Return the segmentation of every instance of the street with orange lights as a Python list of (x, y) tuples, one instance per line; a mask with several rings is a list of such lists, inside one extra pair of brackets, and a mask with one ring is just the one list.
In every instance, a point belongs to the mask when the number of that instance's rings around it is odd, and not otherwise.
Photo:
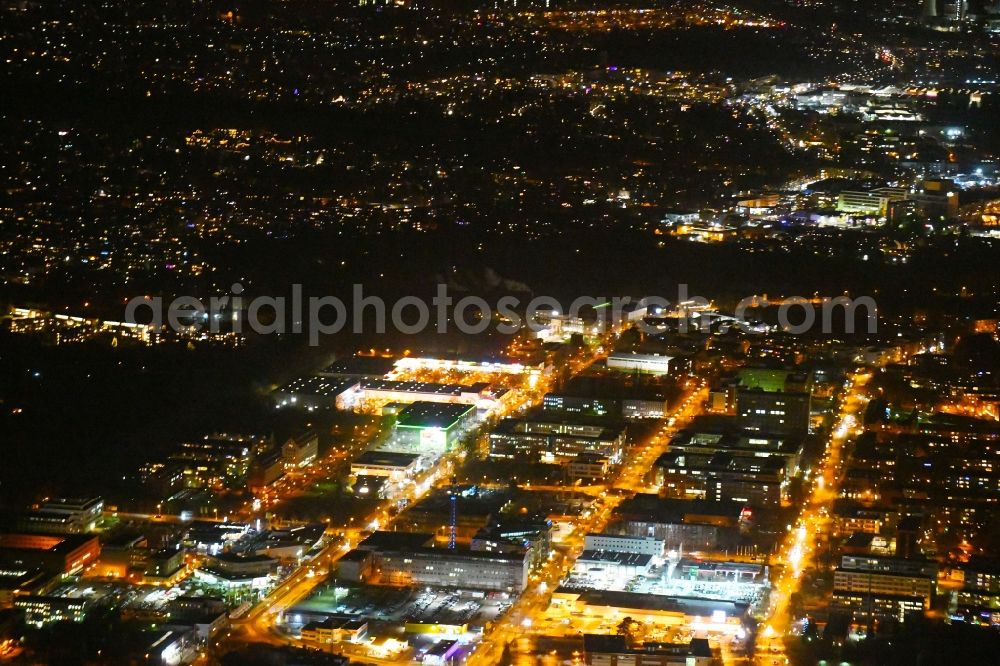
[(766, 617), (759, 630), (755, 650), (756, 664), (773, 666), (788, 663), (783, 641), (789, 630), (792, 620), (789, 610), (791, 596), (800, 590), (803, 572), (813, 563), (818, 537), (828, 529), (830, 509), (837, 496), (844, 463), (843, 449), (846, 441), (860, 433), (859, 416), (867, 402), (862, 390), (871, 375), (857, 372), (848, 381), (835, 424), (828, 438), (825, 452), (812, 479), (802, 512), (794, 525), (790, 525), (784, 541), (773, 563), (780, 567), (780, 573), (774, 582)]

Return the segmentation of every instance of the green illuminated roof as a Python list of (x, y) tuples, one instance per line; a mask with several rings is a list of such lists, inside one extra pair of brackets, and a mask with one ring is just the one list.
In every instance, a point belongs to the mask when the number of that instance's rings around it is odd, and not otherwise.
[(476, 408), (472, 405), (419, 401), (411, 404), (400, 411), (397, 418), (397, 427), (422, 429), (433, 428), (448, 430)]
[(790, 373), (787, 370), (777, 369), (746, 368), (739, 372), (740, 385), (747, 388), (759, 389), (768, 392), (781, 392), (785, 390), (786, 382), (787, 378)]

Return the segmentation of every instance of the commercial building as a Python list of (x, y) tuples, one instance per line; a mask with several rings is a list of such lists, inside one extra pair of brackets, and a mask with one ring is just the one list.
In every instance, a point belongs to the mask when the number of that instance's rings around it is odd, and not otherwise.
[(972, 556), (968, 562), (960, 565), (964, 578), (964, 588), (978, 590), (995, 594), (1000, 594), (1000, 558), (995, 558), (979, 556)]
[(247, 523), (206, 521), (195, 520), (188, 525), (184, 538), (185, 545), (215, 554), (224, 550), (248, 534), (250, 527)]
[(515, 375), (544, 373), (546, 369), (543, 363), (535, 365), (520, 363), (511, 363), (485, 360), (481, 361), (419, 357), (402, 357), (395, 361), (394, 365), (396, 370), (415, 371), (427, 370), (472, 373), (505, 374)]
[(379, 581), (394, 585), (425, 585), (501, 591), (519, 593), (526, 587), (529, 568), (527, 552), (513, 553), (502, 552), (494, 553), (481, 551), (435, 548), (424, 548), (408, 552), (381, 552), (375, 554), (374, 565)]
[(920, 190), (909, 195), (909, 199), (915, 203), (919, 212), (929, 217), (951, 220), (957, 217), (960, 203), (959, 194), (959, 188), (954, 180), (934, 178), (924, 180), (921, 184)]
[(276, 390), (271, 396), (277, 407), (286, 407), (304, 409), (309, 411), (334, 408), (342, 409), (346, 408), (343, 397), (346, 392), (358, 386), (359, 380), (355, 378), (320, 376), (306, 376), (292, 381)]
[(907, 197), (907, 188), (882, 187), (869, 190), (844, 190), (839, 195), (836, 208), (838, 212), (853, 214), (861, 214), (887, 218), (892, 218), (894, 204), (905, 201)]
[(266, 555), (286, 563), (297, 563), (311, 551), (318, 549), (323, 541), (327, 525), (323, 523), (313, 523), (284, 529), (277, 529), (266, 531), (254, 539), (252, 548), (255, 555)]
[(615, 534), (603, 534), (586, 534), (584, 542), (584, 550), (597, 551), (608, 551), (621, 553), (640, 554), (648, 555), (655, 558), (663, 558), (665, 542), (652, 537)]
[(413, 477), (417, 470), (420, 456), (416, 454), (386, 451), (367, 451), (351, 463), (351, 474), (357, 476), (373, 476), (386, 477), (393, 482), (401, 482)]
[(361, 582), (369, 580), (372, 576), (373, 554), (371, 550), (355, 549), (346, 553), (337, 560), (336, 567), (336, 576), (338, 580), (352, 582)]
[(357, 643), (363, 642), (368, 635), (368, 621), (355, 616), (339, 615), (330, 615), (324, 619), (310, 622), (302, 627), (300, 636), (303, 641), (326, 644), (346, 642)]
[[(433, 541), (433, 534), (377, 532), (360, 544), (357, 550), (350, 553), (350, 565), (339, 567), (338, 574), (341, 579), (392, 585), (425, 585), (511, 592), (521, 592), (528, 582), (529, 560), (526, 549), (519, 552), (492, 552), (428, 547)], [(352, 579), (351, 575), (358, 575), (359, 579)], [(367, 555), (356, 555), (360, 551)]]
[(362, 497), (376, 497), (380, 499), (388, 499), (392, 497), (396, 489), (390, 482), (389, 477), (385, 476), (357, 475), (352, 488), (352, 492), (355, 496)]
[(534, 323), (539, 327), (536, 331), (536, 337), (544, 342), (555, 343), (565, 342), (575, 335), (580, 336), (599, 336), (604, 329), (604, 322), (597, 320), (589, 320), (582, 317), (566, 314), (561, 314), (555, 311), (539, 311), (534, 314)]
[(188, 576), (188, 571), (185, 557), (186, 551), (182, 548), (149, 548), (143, 539), (141, 546), (121, 548), (116, 545), (105, 546), (101, 552), (101, 556), (95, 568), (88, 574), (104, 578), (122, 578), (138, 584), (167, 586), (174, 585)]
[(437, 642), (428, 648), (421, 658), (421, 663), (427, 666), (445, 666), (453, 663), (462, 656), (462, 649), (469, 649), (457, 640), (451, 639), (446, 639)]
[(260, 589), (268, 587), (277, 571), (279, 561), (267, 555), (240, 555), (229, 553), (222, 553), (209, 558), (194, 571), (195, 578), (230, 589), (239, 588)]
[(397, 414), (393, 444), (422, 452), (426, 451), (443, 452), (451, 448), (460, 436), (464, 427), (475, 418), (476, 410), (475, 405), (417, 401), (406, 406)]
[(763, 585), (768, 583), (768, 568), (759, 564), (739, 562), (730, 562), (711, 560), (696, 560), (684, 559), (677, 564), (674, 570), (675, 576), (682, 579), (701, 582), (750, 584)]
[(373, 410), (387, 403), (433, 402), (447, 404), (469, 405), (489, 410), (510, 394), (506, 389), (493, 389), (489, 383), (480, 382), (467, 385), (412, 381), (399, 381), (384, 379), (368, 378), (360, 381), (345, 390), (337, 399), (336, 404), (339, 409), (354, 409)]
[(397, 364), (404, 359), (397, 360), (391, 357), (375, 356), (353, 356), (348, 358), (336, 361), (317, 373), (317, 376), (334, 379), (352, 379), (385, 378), (393, 372)]
[(627, 584), (638, 576), (648, 574), (654, 563), (653, 555), (601, 550), (589, 550), (585, 549), (576, 560), (573, 567), (574, 582), (589, 588), (605, 590), (614, 589), (620, 590), (625, 588)]
[(974, 556), (958, 567), (965, 578), (962, 587), (956, 594), (956, 614), (974, 623), (995, 626), (1000, 626), (1000, 559), (994, 557)]
[(175, 666), (193, 662), (197, 657), (197, 638), (195, 630), (191, 627), (172, 627), (159, 630), (154, 630), (146, 633), (148, 646), (141, 651), (146, 663), (156, 666)]
[(584, 663), (588, 666), (710, 666), (715, 662), (708, 639), (693, 638), (689, 644), (648, 643), (636, 648), (627, 647), (625, 637), (620, 635), (603, 635), (585, 634), (583, 638)]
[(410, 532), (429, 533), (435, 534), (440, 542), (449, 542), (453, 524), (457, 541), (464, 542), (473, 539), (481, 530), (497, 523), (512, 500), (511, 493), (504, 489), (486, 489), (475, 486), (467, 486), (460, 489), (434, 489), (400, 515), (395, 524), (398, 529), (404, 529)]
[(526, 419), (505, 418), (490, 432), (490, 456), (499, 458), (565, 463), (582, 454), (591, 454), (606, 458), (612, 465), (620, 462), (626, 439), (626, 430), (624, 426), (605, 423), (587, 423), (575, 421), (540, 418)]
[(672, 370), (671, 363), (674, 359), (670, 356), (651, 354), (645, 354), (623, 351), (615, 351), (607, 357), (606, 364), (609, 369), (632, 371), (654, 374), (669, 374)]
[(85, 568), (95, 563), (100, 555), (100, 544), (97, 537), (85, 535), (54, 535), (27, 533), (0, 533), (0, 568), (19, 571), (39, 569), (51, 575), (79, 573)]
[(19, 529), (32, 532), (67, 534), (80, 534), (93, 531), (97, 523), (101, 519), (104, 508), (104, 500), (98, 496), (89, 498), (56, 498), (46, 500), (32, 507), (30, 511), (23, 515), (18, 522)]
[(706, 630), (735, 633), (744, 627), (751, 606), (745, 602), (693, 597), (656, 595), (618, 591), (565, 589), (561, 587), (553, 595), (552, 604), (557, 609), (599, 617), (631, 617), (638, 622), (646, 622), (669, 626), (689, 625), (695, 630)]
[(613, 520), (622, 533), (633, 536), (647, 536), (663, 541), (667, 550), (679, 550), (686, 551), (704, 549), (709, 550), (724, 547), (738, 535), (741, 524), (745, 518), (745, 505), (735, 502), (717, 502), (663, 498), (648, 494), (638, 494), (632, 498), (625, 500), (616, 508)]
[(872, 506), (866, 506), (854, 501), (845, 499), (839, 499), (834, 502), (832, 514), (835, 535), (850, 535), (856, 533), (879, 534), (883, 528), (889, 525), (892, 518), (896, 512), (892, 508), (878, 505)]

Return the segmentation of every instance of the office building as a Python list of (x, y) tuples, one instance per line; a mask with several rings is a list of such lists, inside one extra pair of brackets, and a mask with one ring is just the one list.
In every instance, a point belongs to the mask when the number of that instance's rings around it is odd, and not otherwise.
[(664, 554), (664, 541), (651, 537), (635, 536), (601, 533), (603, 534), (585, 534), (584, 549), (594, 551), (608, 551), (635, 554), (644, 554), (656, 558), (662, 558)]
[(593, 482), (604, 483), (608, 481), (611, 470), (611, 464), (608, 458), (599, 454), (587, 453), (580, 453), (573, 459), (565, 463), (566, 476), (569, 481)]
[(51, 575), (64, 574), (75, 574), (94, 564), (100, 555), (100, 544), (96, 536), (80, 535), (53, 535), (30, 533), (0, 533), (0, 568), (14, 570), (28, 570), (39, 569)]
[(322, 620), (311, 621), (301, 628), (300, 635), (302, 641), (325, 644), (330, 644), (346, 642), (357, 643), (363, 642), (368, 635), (368, 621), (355, 616), (339, 615), (331, 615)]
[(282, 449), (275, 449), (257, 458), (252, 465), (248, 479), (250, 487), (259, 491), (270, 486), (285, 474), (285, 461)]
[(633, 536), (650, 537), (663, 541), (667, 550), (711, 550), (724, 547), (736, 537), (746, 516), (745, 505), (734, 502), (717, 502), (663, 498), (648, 494), (639, 494), (622, 502), (615, 510), (613, 521), (622, 533)]
[(796, 437), (804, 437), (809, 432), (810, 396), (806, 377), (783, 371), (746, 370), (740, 373), (740, 383), (736, 391), (736, 406), (737, 424), (744, 430), (757, 433)]
[(104, 508), (104, 500), (98, 496), (90, 498), (56, 498), (46, 500), (32, 507), (30, 511), (23, 515), (18, 522), (19, 529), (32, 532), (67, 534), (80, 534), (93, 531), (102, 516)]
[(113, 589), (108, 585), (96, 583), (79, 584), (72, 582), (65, 582), (41, 593), (18, 596), (14, 599), (13, 606), (23, 612), (26, 623), (39, 625), (63, 621), (81, 622), (92, 608), (110, 595)]
[(315, 461), (318, 455), (319, 445), (319, 438), (317, 433), (310, 431), (288, 439), (282, 447), (282, 456), (286, 469), (293, 470), (305, 467)]
[(669, 411), (671, 399), (677, 396), (673, 388), (653, 385), (627, 385), (628, 377), (610, 379), (606, 377), (577, 377), (570, 381), (563, 389), (546, 394), (543, 398), (542, 409), (549, 414), (634, 420), (663, 418)]
[(473, 536), (470, 546), (471, 550), (491, 552), (516, 552), (527, 551), (529, 563), (529, 569), (534, 570), (546, 563), (551, 552), (553, 528), (552, 522), (547, 520), (535, 520), (499, 519), (482, 528)]
[(601, 456), (613, 464), (620, 462), (626, 439), (626, 430), (623, 426), (605, 423), (575, 421), (540, 417), (523, 419), (505, 418), (490, 433), (490, 457), (557, 463), (567, 463), (582, 454)]
[(762, 457), (740, 456), (727, 452), (718, 452), (707, 455), (677, 450), (662, 454), (654, 464), (656, 480), (665, 496), (687, 499), (705, 499), (713, 501), (734, 501), (758, 507), (779, 507), (782, 500), (786, 469), (785, 461), (779, 457)]
[(913, 596), (856, 592), (844, 590), (833, 590), (829, 606), (830, 611), (849, 614), (853, 622), (867, 622), (870, 618), (881, 619), (890, 618), (900, 622), (905, 622), (907, 618), (917, 615), (922, 615), (925, 609), (925, 600), (920, 596)]
[(609, 369), (655, 374), (669, 374), (671, 370), (671, 363), (674, 359), (667, 355), (645, 354), (623, 351), (614, 351), (607, 357), (606, 364)]
[(927, 576), (916, 574), (901, 574), (863, 570), (847, 569), (840, 567), (834, 571), (834, 590), (844, 592), (899, 596), (906, 597), (918, 597), (923, 600), (924, 608), (930, 608), (936, 590), (936, 580)]
[(846, 554), (841, 556), (841, 568), (847, 570), (868, 571), (919, 576), (937, 580), (939, 568), (938, 564), (932, 560), (922, 559), (907, 559), (896, 557), (871, 554)]
[(252, 462), (258, 450), (264, 450), (269, 445), (265, 438), (249, 435), (219, 433), (205, 436), (201, 439), (184, 442), (177, 445), (169, 457), (169, 462), (178, 465), (182, 470), (185, 486), (193, 488), (233, 485), (245, 482)]
[(715, 454), (724, 453), (737, 457), (764, 459), (773, 458), (784, 462), (784, 477), (789, 478), (798, 473), (798, 468), (802, 453), (803, 439), (799, 437), (783, 436), (752, 432), (743, 432), (728, 426), (735, 425), (730, 417), (718, 417), (724, 421), (723, 427), (710, 427), (702, 429), (701, 424), (697, 421), (677, 434), (670, 442), (670, 452), (684, 453), (690, 456), (692, 460), (710, 460)]

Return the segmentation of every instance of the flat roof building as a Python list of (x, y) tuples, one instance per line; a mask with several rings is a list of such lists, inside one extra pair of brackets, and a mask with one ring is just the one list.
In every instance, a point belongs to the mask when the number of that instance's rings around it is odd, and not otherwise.
[(671, 363), (673, 357), (655, 354), (645, 354), (623, 351), (617, 351), (612, 353), (607, 357), (606, 364), (609, 369), (632, 371), (655, 374), (667, 374), (671, 372)]
[(475, 406), (468, 404), (455, 404), (421, 401), (416, 401), (400, 410), (396, 420), (395, 440), (397, 444), (420, 451), (431, 451), (442, 452), (450, 448), (461, 435), (462, 427), (471, 421), (475, 416), (476, 410)]
[(664, 498), (649, 494), (638, 494), (622, 502), (615, 511), (614, 522), (624, 534), (635, 536), (648, 536), (664, 542), (666, 550), (715, 549), (735, 539), (743, 522), (746, 508), (744, 504), (736, 502), (721, 502)]
[(416, 454), (386, 451), (366, 451), (351, 464), (351, 474), (357, 476), (374, 476), (387, 477), (391, 480), (397, 482), (412, 476), (416, 471), (420, 456)]
[(47, 533), (78, 534), (89, 532), (95, 529), (97, 522), (101, 519), (105, 504), (103, 498), (93, 497), (89, 498), (59, 498), (49, 499), (39, 503), (21, 517), (18, 523), (19, 528), (26, 531)]
[(583, 454), (599, 455), (615, 465), (620, 462), (626, 439), (626, 430), (625, 426), (608, 423), (591, 423), (555, 418), (545, 418), (541, 415), (535, 418), (518, 419), (506, 418), (500, 421), (490, 434), (490, 457), (566, 463)]
[(78, 573), (98, 560), (100, 553), (100, 543), (96, 536), (76, 535), (21, 533), (0, 533), (0, 567), (16, 570), (40, 569), (50, 574), (69, 574)]
[(630, 616), (637, 621), (676, 626), (698, 623), (720, 630), (738, 630), (749, 615), (750, 606), (747, 602), (679, 596), (668, 596), (620, 591), (594, 590), (573, 590), (560, 587), (553, 595), (553, 604), (579, 612), (584, 612), (596, 616), (611, 616), (616, 613), (623, 617)]
[(652, 537), (602, 533), (598, 534), (585, 534), (584, 549), (589, 550), (610, 551), (624, 553), (645, 554), (654, 557), (662, 557), (664, 553), (664, 542)]
[(528, 582), (529, 558), (526, 548), (516, 552), (494, 552), (459, 549), (433, 548), (426, 545), (433, 542), (433, 535), (424, 533), (376, 532), (360, 543), (356, 552), (367, 552), (371, 557), (348, 554), (351, 565), (340, 567), (341, 577), (351, 580), (350, 575), (356, 575), (366, 582), (393, 585), (426, 585), (512, 592), (521, 592)]
[(711, 666), (715, 660), (707, 639), (693, 638), (689, 644), (647, 643), (635, 648), (627, 647), (625, 637), (620, 635), (606, 635), (584, 634), (583, 639), (584, 663), (588, 666)]
[(317, 373), (318, 376), (329, 378), (341, 378), (345, 379), (356, 378), (383, 378), (393, 372), (397, 362), (395, 358), (378, 356), (355, 356), (337, 360)]
[(310, 410), (337, 408), (344, 408), (343, 397), (348, 391), (356, 390), (359, 385), (359, 378), (315, 375), (298, 378), (277, 389), (272, 395), (277, 407), (289, 407)]

